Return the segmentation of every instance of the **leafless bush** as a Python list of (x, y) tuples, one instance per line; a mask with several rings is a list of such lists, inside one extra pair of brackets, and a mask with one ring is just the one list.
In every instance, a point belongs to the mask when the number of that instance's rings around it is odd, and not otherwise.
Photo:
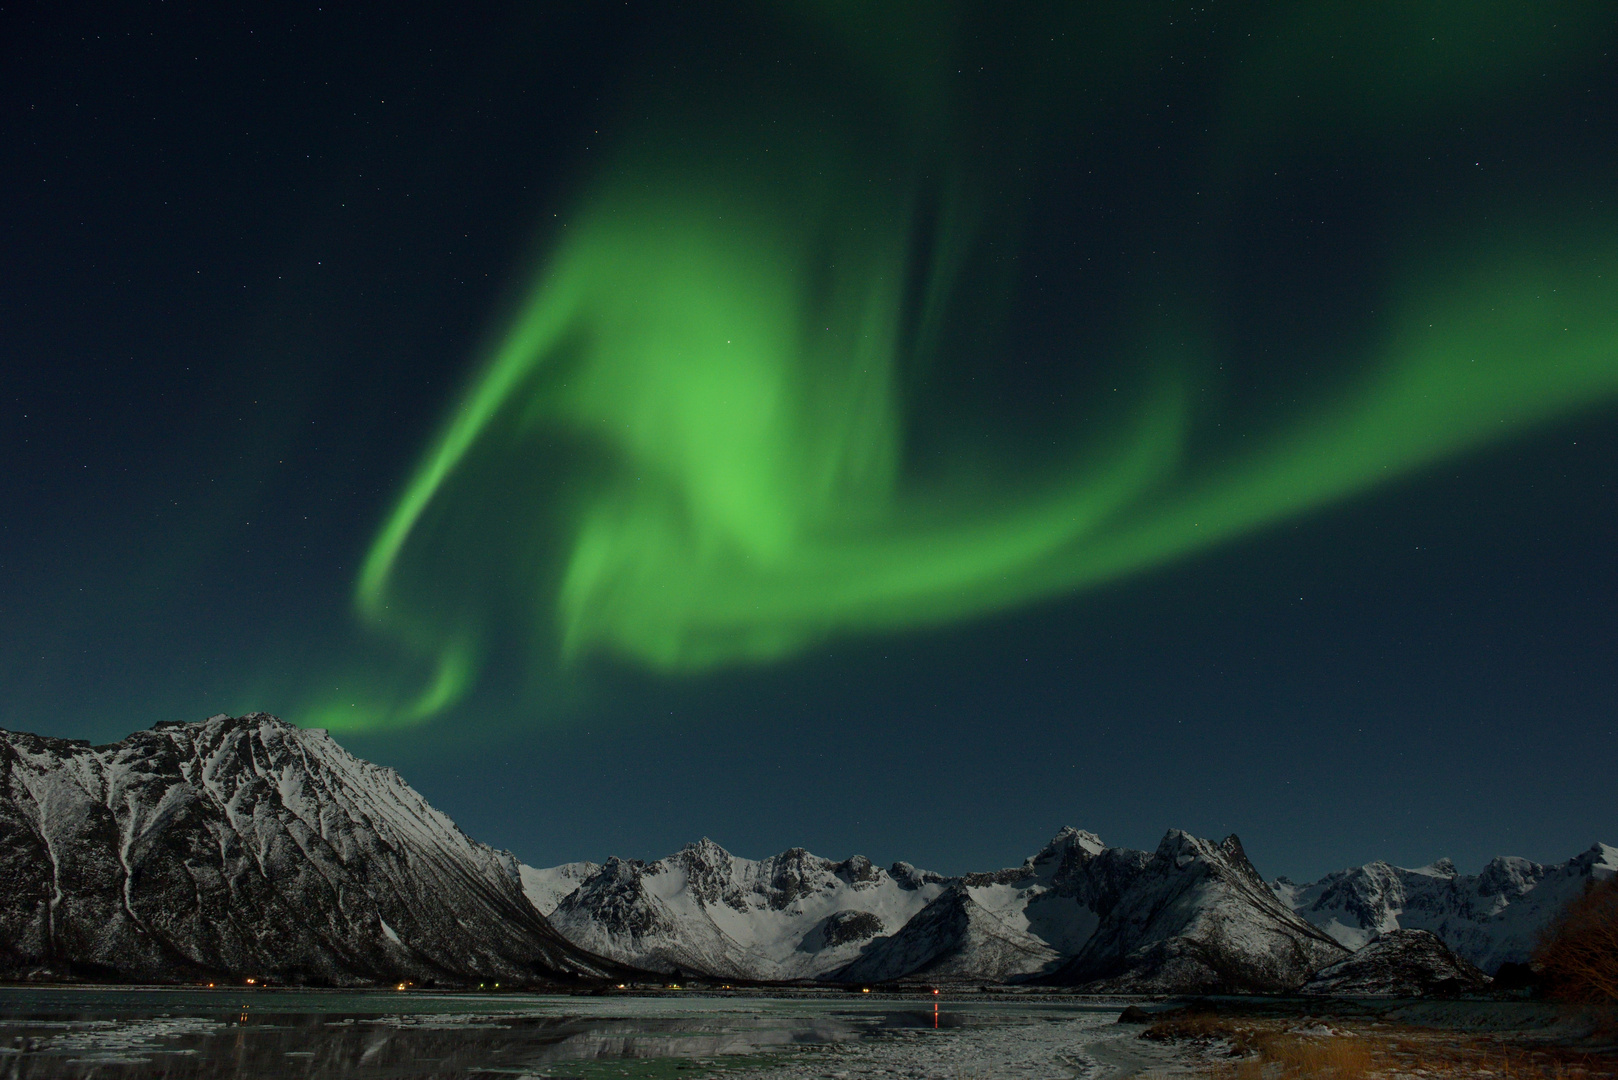
[(1534, 964), (1543, 974), (1554, 996), (1566, 1001), (1602, 1005), (1610, 1010), (1618, 1000), (1618, 877), (1601, 882), (1590, 882), (1581, 896), (1572, 901), (1545, 931), (1534, 955)]

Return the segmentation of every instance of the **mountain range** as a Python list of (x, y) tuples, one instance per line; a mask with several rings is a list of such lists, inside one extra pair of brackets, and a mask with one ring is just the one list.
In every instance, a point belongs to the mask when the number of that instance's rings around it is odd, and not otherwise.
[(1349, 950), (1293, 912), (1259, 876), (1234, 836), (1217, 844), (1172, 830), (1153, 853), (1105, 846), (1094, 834), (1067, 827), (1020, 867), (950, 879), (900, 863), (884, 871), (859, 856), (838, 863), (795, 849), (759, 862), (737, 859), (707, 838), (652, 864), (622, 860), (521, 871), (529, 897), (563, 935), (583, 947), (633, 966), (667, 973), (737, 979), (817, 979), (841, 983), (1038, 981), (1112, 992), (1286, 991), (1301, 985), (1313, 972), (1347, 956)]
[(1404, 869), (1380, 861), (1335, 872), (1315, 882), (1301, 885), (1280, 877), (1274, 884), (1275, 891), (1291, 909), (1350, 949), (1358, 949), (1378, 935), (1403, 928), (1429, 931), (1462, 957), (1488, 973), (1507, 963), (1527, 963), (1540, 930), (1593, 879), (1606, 879), (1618, 872), (1618, 848), (1599, 843), (1562, 863), (1543, 864), (1516, 857), (1495, 857), (1478, 875), (1461, 875), (1448, 858), (1418, 869)]
[(1234, 835), (1216, 843), (1172, 829), (1152, 852), (1107, 846), (1095, 834), (1067, 827), (1019, 867), (948, 877), (899, 862), (884, 869), (857, 855), (837, 862), (794, 848), (763, 860), (740, 859), (706, 838), (654, 863), (616, 858), (537, 869), (470, 839), (392, 771), (355, 759), (325, 733), (253, 714), (158, 726), (106, 746), (0, 730), (0, 975), (178, 981), (247, 977), (339, 985), (393, 983), (557, 985), (671, 979), (852, 984), (1025, 982), (1117, 993), (1326, 992), (1353, 986), (1355, 992), (1477, 989), (1501, 963), (1524, 960), (1539, 929), (1588, 881), (1618, 872), (1618, 850), (1601, 844), (1561, 864), (1497, 858), (1478, 875), (1461, 875), (1446, 861), (1412, 871), (1374, 862), (1304, 884), (1263, 880)]

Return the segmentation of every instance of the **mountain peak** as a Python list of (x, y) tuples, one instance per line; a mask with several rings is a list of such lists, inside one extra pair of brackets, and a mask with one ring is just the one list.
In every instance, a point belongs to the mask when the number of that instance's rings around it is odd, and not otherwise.
[(1211, 842), (1179, 829), (1169, 829), (1161, 840), (1155, 853), (1158, 858), (1170, 861), (1177, 867), (1182, 868), (1197, 860), (1219, 862), (1222, 850)]
[(714, 863), (731, 860), (732, 856), (728, 851), (707, 836), (703, 836), (699, 840), (687, 844), (681, 850), (681, 854), (688, 854), (701, 858), (704, 862)]
[[(354, 757), (327, 736), (309, 733), (265, 712), (235, 717), (219, 714), (197, 723), (163, 723), (102, 747), (29, 735), (0, 734), (0, 825), (19, 839), (1, 868), (11, 903), (24, 913), (0, 943), (0, 954), (27, 963), (92, 963), (136, 979), (166, 981), (242, 973), (340, 985), (409, 978), (469, 982), (491, 977), (518, 981), (608, 974), (613, 967), (576, 949), (553, 931), (525, 897), (514, 857), (473, 841), (391, 770)], [(78, 884), (65, 896), (57, 884), (65, 857)]]
[(910, 863), (896, 860), (888, 869), (889, 875), (903, 888), (909, 890), (917, 890), (927, 885), (943, 882), (947, 880), (944, 876), (931, 871), (921, 870)]
[(1618, 848), (1597, 841), (1588, 850), (1577, 857), (1577, 861), (1589, 867), (1592, 874), (1600, 881), (1618, 874)]
[(1457, 869), (1453, 860), (1448, 857), (1443, 857), (1425, 867), (1417, 868), (1415, 872), (1437, 877), (1447, 877), (1452, 878), (1457, 875)]
[(1095, 855), (1107, 847), (1097, 834), (1070, 826), (1063, 826), (1045, 847), (1044, 851), (1052, 851), (1060, 849), (1077, 848), (1090, 855)]

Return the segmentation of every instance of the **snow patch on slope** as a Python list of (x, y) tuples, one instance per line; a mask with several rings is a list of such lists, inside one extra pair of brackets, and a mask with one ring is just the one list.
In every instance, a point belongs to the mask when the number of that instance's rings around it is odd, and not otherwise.
[(564, 899), (576, 891), (581, 883), (602, 868), (599, 864), (583, 861), (563, 864), (552, 868), (540, 869), (525, 865), (518, 866), (523, 893), (541, 915), (550, 916)]

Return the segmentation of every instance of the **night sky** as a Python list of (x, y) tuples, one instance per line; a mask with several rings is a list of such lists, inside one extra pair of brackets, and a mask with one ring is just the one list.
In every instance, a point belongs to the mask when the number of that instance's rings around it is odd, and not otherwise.
[(1476, 868), (1496, 853), (1557, 861), (1618, 834), (1618, 25), (1599, 3), (1223, 4), (503, 3), (409, 7), (301, 2), (5, 5), (0, 29), (0, 727), (105, 742), (160, 721), (260, 710), (323, 727), (361, 757), (392, 766), (472, 835), (535, 864), (663, 855), (702, 835), (755, 859), (791, 846), (957, 872), (1014, 865), (1065, 824), (1148, 849), (1169, 827), (1242, 838), (1262, 873), (1303, 879), (1372, 859)]

